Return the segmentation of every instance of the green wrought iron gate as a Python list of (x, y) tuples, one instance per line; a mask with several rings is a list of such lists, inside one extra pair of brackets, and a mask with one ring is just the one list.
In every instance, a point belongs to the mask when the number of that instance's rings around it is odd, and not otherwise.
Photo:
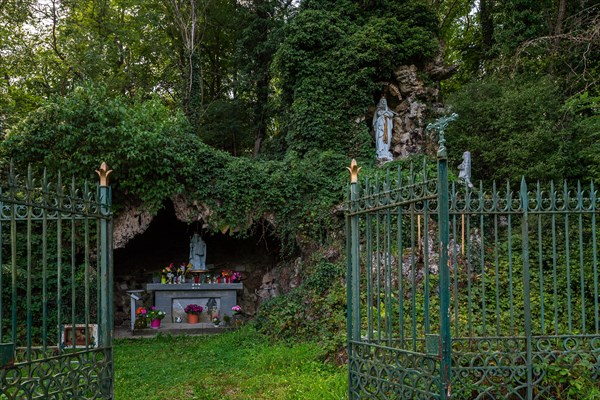
[(599, 200), (593, 183), (585, 188), (580, 184), (572, 190), (565, 185), (535, 183), (531, 188), (524, 179), (514, 188), (509, 182), (501, 189), (472, 188), (462, 182), (448, 184), (446, 152), (442, 138), (436, 168), (425, 165), (357, 182), (358, 168), (354, 161), (351, 167), (351, 186), (346, 211), (348, 247), (348, 320), (349, 398), (400, 399), (528, 399), (593, 398), (600, 395), (600, 347), (597, 225)]
[(23, 179), (15, 173), (12, 166), (0, 182), (0, 399), (109, 399), (113, 397), (112, 326), (112, 226), (111, 193), (107, 180), (108, 171), (104, 163), (98, 172), (101, 186), (90, 188), (86, 184), (78, 191), (74, 180), (64, 186), (59, 173), (55, 184), (51, 184), (45, 171), (40, 184), (33, 179), (31, 168)]
[(354, 161), (350, 169), (352, 178), (350, 198), (347, 208), (349, 262), (348, 279), (349, 395), (351, 399), (365, 398), (388, 399), (445, 399), (450, 389), (450, 345), (449, 314), (439, 312), (450, 307), (449, 291), (439, 289), (449, 286), (449, 272), (447, 264), (447, 252), (438, 250), (438, 239), (442, 239), (442, 249), (448, 246), (448, 208), (439, 206), (447, 203), (447, 192), (438, 183), (446, 181), (445, 158), (441, 158), (437, 171), (429, 171), (426, 163), (419, 169), (412, 168), (406, 173), (400, 170), (392, 177), (389, 173), (382, 179), (367, 180), (360, 187), (357, 179), (358, 169)]

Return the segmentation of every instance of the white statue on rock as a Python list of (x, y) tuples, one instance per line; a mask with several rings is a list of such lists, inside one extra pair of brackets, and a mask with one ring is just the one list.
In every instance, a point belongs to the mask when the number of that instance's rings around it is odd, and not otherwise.
[(399, 115), (388, 108), (386, 99), (382, 97), (378, 104), (373, 117), (373, 126), (375, 134), (376, 144), (377, 158), (381, 160), (388, 161), (392, 160), (393, 156), (390, 150), (392, 137), (393, 119), (392, 121), (393, 115)]
[(192, 238), (190, 242), (190, 247), (189, 262), (192, 266), (191, 270), (206, 270), (206, 257), (207, 251), (206, 244), (198, 233), (195, 233)]

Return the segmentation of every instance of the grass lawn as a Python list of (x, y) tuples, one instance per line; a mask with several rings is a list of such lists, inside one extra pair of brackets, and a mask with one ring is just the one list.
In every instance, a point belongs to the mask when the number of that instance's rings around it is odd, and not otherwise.
[(152, 339), (130, 339), (116, 340), (114, 348), (115, 378), (115, 400), (238, 399), (347, 399), (347, 368), (323, 363), (324, 354), (322, 348), (316, 344), (299, 344), (289, 345), (273, 343), (248, 326), (237, 331), (218, 335), (185, 337), (159, 337)]

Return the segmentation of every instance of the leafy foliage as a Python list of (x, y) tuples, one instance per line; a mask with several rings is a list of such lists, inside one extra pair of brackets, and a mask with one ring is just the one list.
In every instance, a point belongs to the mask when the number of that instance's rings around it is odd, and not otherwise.
[(317, 337), (323, 347), (329, 352), (335, 352), (343, 345), (346, 338), (344, 329), (346, 325), (345, 311), (346, 307), (346, 289), (342, 281), (345, 270), (342, 263), (331, 263), (321, 259), (317, 259), (312, 266), (305, 271), (307, 278), (300, 287), (294, 289), (286, 295), (274, 298), (261, 305), (255, 321), (257, 328), (262, 332), (279, 339), (292, 341), (312, 341)]
[(115, 172), (112, 176), (116, 193), (122, 197), (117, 204), (128, 198), (143, 203), (152, 211), (161, 207), (166, 196), (182, 192), (187, 172), (191, 169), (189, 154), (192, 148), (201, 146), (198, 140), (187, 132), (187, 122), (181, 114), (172, 112), (158, 100), (126, 102), (123, 98), (110, 96), (103, 87), (86, 86), (77, 88), (70, 96), (54, 98), (13, 128), (2, 143), (1, 149), (5, 162), (10, 158), (23, 168), (30, 162), (39, 168), (43, 166), (53, 173), (59, 170), (80, 177), (88, 177), (95, 182), (93, 175), (101, 161), (106, 161)]
[(577, 177), (578, 169), (574, 160), (571, 156), (573, 149), (569, 142), (570, 132), (562, 126), (563, 116), (560, 111), (561, 106), (559, 89), (550, 77), (537, 78), (526, 76), (522, 76), (514, 80), (500, 80), (493, 77), (466, 85), (458, 92), (448, 98), (453, 110), (459, 114), (459, 119), (448, 126), (447, 131), (453, 165), (459, 165), (462, 151), (469, 150), (473, 158), (473, 177), (477, 180), (499, 180), (510, 179), (517, 183), (523, 174), (530, 180), (540, 179), (545, 180)]
[(355, 156), (365, 155), (370, 146), (366, 124), (352, 122), (358, 117), (364, 116), (368, 107), (377, 96), (378, 82), (392, 80), (394, 68), (404, 63), (421, 63), (433, 55), (438, 46), (434, 36), (435, 22), (433, 14), (420, 2), (379, 2), (366, 12), (358, 1), (342, 1), (307, 1), (303, 3), (300, 12), (285, 28), (285, 39), (276, 53), (273, 67), (276, 74), (277, 85), (281, 90), (281, 106), (288, 112), (283, 119), (285, 147), (302, 154), (314, 149), (327, 149)]

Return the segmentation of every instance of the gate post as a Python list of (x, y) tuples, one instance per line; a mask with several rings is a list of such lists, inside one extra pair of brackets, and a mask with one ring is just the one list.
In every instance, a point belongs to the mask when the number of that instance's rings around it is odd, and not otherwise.
[(99, 201), (101, 209), (100, 232), (99, 266), (100, 272), (99, 286), (100, 294), (100, 303), (98, 319), (99, 339), (99, 347), (103, 348), (104, 355), (109, 361), (105, 360), (107, 367), (102, 370), (100, 380), (100, 388), (103, 398), (109, 399), (113, 398), (112, 348), (113, 328), (113, 278), (112, 245), (111, 189), (108, 185), (108, 175), (113, 171), (108, 169), (107, 165), (103, 162), (99, 170), (96, 171), (100, 179), (99, 190)]
[(439, 130), (439, 149), (437, 153), (438, 165), (438, 215), (440, 248), (439, 253), (440, 289), (440, 316), (441, 338), (441, 361), (440, 368), (441, 388), (440, 399), (445, 400), (450, 398), (451, 384), (451, 348), (450, 313), (450, 277), (448, 263), (449, 223), (448, 175), (447, 154), (443, 129)]
[(108, 169), (106, 163), (102, 163), (100, 169), (96, 171), (100, 178), (99, 193), (99, 199), (101, 206), (101, 212), (102, 218), (100, 222), (100, 252), (99, 256), (100, 262), (100, 293), (99, 338), (101, 347), (110, 347), (112, 344), (112, 300), (111, 296), (112, 288), (112, 266), (109, 262), (111, 258), (109, 231), (109, 223), (108, 218), (110, 214), (111, 200), (111, 191), (108, 185), (108, 175), (113, 171)]
[[(360, 339), (359, 282), (359, 258), (360, 254), (358, 214), (354, 214), (349, 217), (350, 222), (349, 233), (350, 239), (347, 244), (348, 248), (348, 256), (347, 295), (347, 314), (348, 336), (348, 347), (349, 371), (348, 393), (349, 399), (353, 399), (352, 387), (353, 387), (352, 381), (353, 377), (352, 370), (352, 341)], [(353, 202), (358, 199), (358, 174), (361, 168), (357, 166), (356, 160), (353, 159), (349, 168), (351, 177), (349, 209), (346, 211), (352, 213), (354, 210)]]

